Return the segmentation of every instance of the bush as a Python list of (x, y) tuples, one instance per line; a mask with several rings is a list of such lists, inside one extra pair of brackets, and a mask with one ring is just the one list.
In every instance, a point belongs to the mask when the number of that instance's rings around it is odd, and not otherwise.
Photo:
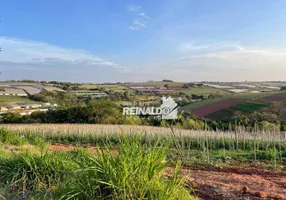
[(61, 183), (65, 178), (69, 174), (66, 172), (77, 169), (77, 163), (70, 161), (70, 157), (69, 154), (60, 152), (52, 153), (41, 156), (36, 155), (26, 152), (27, 153), (12, 156), (7, 158), (1, 158), (0, 163), (0, 181), (8, 186), (12, 190), (19, 192), (25, 195), (29, 192), (34, 192), (44, 190), (48, 193), (53, 188)]
[(27, 141), (24, 137), (22, 137), (18, 136), (11, 131), (4, 128), (1, 128), (0, 131), (0, 143), (14, 145), (22, 145), (28, 142)]
[(179, 178), (179, 167), (176, 167), (174, 174), (170, 180), (165, 177), (164, 173), (168, 165), (166, 164), (165, 160), (167, 148), (158, 144), (153, 147), (147, 147), (141, 144), (140, 139), (132, 137), (128, 138), (126, 137), (121, 141), (118, 152), (114, 152), (109, 146), (105, 151), (98, 150), (98, 156), (96, 158), (92, 157), (87, 159), (91, 162), (82, 164), (81, 169), (74, 174), (74, 178), (66, 188), (64, 194), (61, 199), (144, 199), (154, 199), (158, 200), (179, 199), (189, 199), (191, 198), (186, 190), (182, 186), (184, 179)]

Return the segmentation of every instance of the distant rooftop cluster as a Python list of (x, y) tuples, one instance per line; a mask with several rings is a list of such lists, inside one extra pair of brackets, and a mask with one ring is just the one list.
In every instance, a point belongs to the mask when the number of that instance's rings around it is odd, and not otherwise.
[(23, 116), (26, 115), (30, 115), (34, 112), (46, 112), (50, 109), (54, 108), (58, 106), (57, 104), (48, 103), (36, 104), (31, 104), (24, 102), (18, 102), (17, 104), (9, 106), (4, 106), (0, 107), (0, 114), (11, 113), (18, 113)]
[(125, 84), (125, 86), (135, 91), (139, 92), (143, 92), (159, 94), (172, 94), (176, 93), (176, 91), (169, 89), (164, 86), (147, 85), (140, 84), (128, 83), (130, 84)]
[(0, 83), (0, 95), (5, 95), (10, 96), (8, 95), (15, 96), (26, 96), (30, 95), (31, 96), (39, 93), (44, 90), (49, 91), (58, 91), (63, 92), (65, 91), (61, 89), (56, 87), (50, 86), (44, 86), (35, 84), (27, 83)]

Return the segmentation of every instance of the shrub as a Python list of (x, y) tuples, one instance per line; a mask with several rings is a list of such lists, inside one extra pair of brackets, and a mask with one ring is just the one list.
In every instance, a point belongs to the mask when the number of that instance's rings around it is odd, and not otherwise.
[(27, 143), (27, 140), (23, 137), (25, 136), (18, 136), (11, 131), (4, 128), (0, 128), (0, 143), (15, 145), (22, 145), (26, 143)]
[(91, 162), (82, 164), (81, 169), (74, 174), (74, 178), (64, 190), (65, 191), (61, 199), (145, 199), (154, 199), (158, 200), (179, 199), (189, 199), (191, 198), (186, 190), (182, 186), (184, 179), (179, 178), (179, 167), (176, 167), (174, 174), (171, 179), (167, 179), (164, 173), (168, 165), (166, 164), (165, 159), (167, 147), (156, 144), (153, 148), (142, 145), (139, 138), (131, 137), (125, 138), (120, 142), (119, 150), (115, 152), (108, 146), (104, 151), (98, 150), (98, 156), (87, 158)]
[(52, 153), (41, 156), (36, 155), (26, 152), (27, 153), (12, 156), (7, 158), (0, 158), (0, 181), (8, 186), (11, 190), (15, 191), (20, 192), (25, 196), (27, 192), (33, 191), (37, 191), (44, 190), (47, 192), (60, 183), (61, 183), (68, 174), (67, 171), (75, 170), (77, 168), (77, 164), (75, 162), (71, 162), (69, 157), (67, 153), (59, 153), (61, 152)]

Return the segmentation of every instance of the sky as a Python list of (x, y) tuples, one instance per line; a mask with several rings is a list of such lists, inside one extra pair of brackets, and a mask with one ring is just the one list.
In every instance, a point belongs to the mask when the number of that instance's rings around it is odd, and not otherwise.
[(146, 81), (168, 79), (187, 82), (198, 81), (255, 81), (286, 80), (286, 0), (154, 0), (28, 0), (0, 0), (0, 46), (2, 50), (0, 54), (0, 80), (21, 80), (25, 79), (99, 83), (110, 82)]

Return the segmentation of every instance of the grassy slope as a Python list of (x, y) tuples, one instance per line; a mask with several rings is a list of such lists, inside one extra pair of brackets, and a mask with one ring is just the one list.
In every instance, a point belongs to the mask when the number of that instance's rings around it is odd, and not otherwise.
[(0, 96), (0, 106), (7, 106), (12, 105), (19, 102), (35, 103), (37, 102), (31, 100), (26, 97), (10, 96)]

